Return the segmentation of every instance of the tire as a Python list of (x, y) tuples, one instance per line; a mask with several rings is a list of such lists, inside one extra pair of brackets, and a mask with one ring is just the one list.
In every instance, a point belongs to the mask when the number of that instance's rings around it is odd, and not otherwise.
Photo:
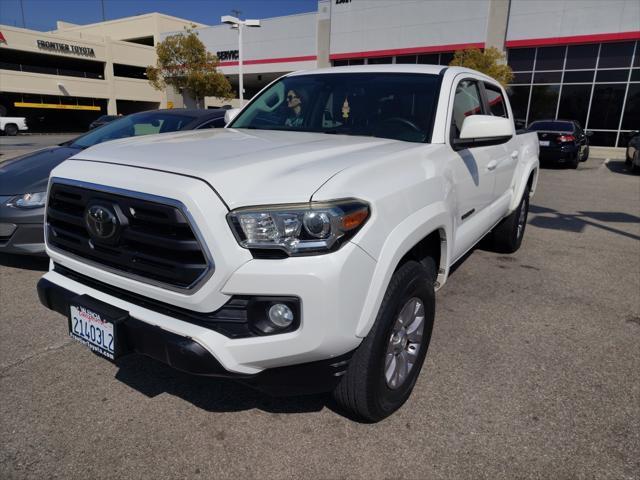
[(515, 253), (520, 247), (524, 236), (529, 208), (529, 202), (530, 188), (526, 187), (521, 200), (516, 209), (496, 226), (492, 232), (492, 245), (494, 250), (501, 253)]
[(18, 127), (14, 124), (7, 124), (4, 129), (5, 135), (10, 136), (16, 136), (18, 132)]
[(634, 153), (635, 163), (633, 159), (630, 164), (630, 168), (629, 169), (631, 173), (640, 173), (640, 167), (637, 163), (640, 158), (640, 151), (637, 151)]
[(569, 160), (568, 164), (569, 168), (573, 169), (577, 169), (579, 165), (580, 161), (580, 157), (579, 152), (576, 152)]
[[(425, 359), (431, 336), (435, 312), (435, 300), (434, 285), (436, 269), (434, 259), (428, 258), (425, 262), (409, 261), (400, 266), (392, 276), (372, 329), (353, 355), (346, 372), (333, 392), (333, 397), (340, 408), (350, 417), (360, 421), (371, 423), (382, 420), (400, 408), (410, 396)], [(405, 318), (411, 317), (411, 312), (420, 311), (419, 302), (423, 307), (422, 334), (418, 341), (417, 334), (421, 328), (414, 327), (403, 331), (397, 329), (401, 312), (409, 313)], [(389, 372), (395, 372), (394, 366), (410, 365), (411, 358), (414, 364), (406, 370), (398, 368), (405, 373), (404, 379), (396, 375), (391, 375), (391, 380), (388, 379)], [(410, 321), (406, 324), (410, 327), (415, 324)], [(419, 321), (419, 312), (414, 321)], [(412, 335), (416, 343), (411, 343)]]
[(585, 162), (588, 160), (589, 156), (589, 146), (587, 145), (584, 150), (584, 152), (580, 160), (581, 162)]

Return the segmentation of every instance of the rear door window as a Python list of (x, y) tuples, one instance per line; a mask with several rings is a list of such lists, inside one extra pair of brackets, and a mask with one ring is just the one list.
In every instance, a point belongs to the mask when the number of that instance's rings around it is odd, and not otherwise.
[(507, 110), (503, 94), (499, 87), (493, 85), (488, 83), (484, 83), (487, 100), (488, 108), (491, 115), (506, 118), (508, 118)]

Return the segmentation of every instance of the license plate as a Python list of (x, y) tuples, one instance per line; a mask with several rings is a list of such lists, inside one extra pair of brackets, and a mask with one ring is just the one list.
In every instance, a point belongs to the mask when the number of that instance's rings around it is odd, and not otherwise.
[(539, 145), (541, 146), (545, 146), (545, 147), (550, 145), (550, 141), (539, 141)]
[(111, 360), (115, 360), (116, 342), (114, 324), (99, 314), (83, 306), (75, 305), (70, 305), (70, 316), (69, 333), (72, 338), (86, 345), (93, 351)]

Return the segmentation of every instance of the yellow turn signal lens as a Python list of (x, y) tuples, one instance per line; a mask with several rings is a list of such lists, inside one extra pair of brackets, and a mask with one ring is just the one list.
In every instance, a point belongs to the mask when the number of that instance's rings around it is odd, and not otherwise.
[(348, 214), (342, 218), (342, 227), (344, 231), (352, 230), (360, 226), (367, 218), (369, 213), (367, 208), (365, 208)]

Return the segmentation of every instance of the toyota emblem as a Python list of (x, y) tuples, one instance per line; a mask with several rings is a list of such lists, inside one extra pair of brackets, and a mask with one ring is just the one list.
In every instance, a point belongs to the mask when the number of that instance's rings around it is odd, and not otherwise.
[(94, 239), (102, 241), (107, 241), (113, 238), (118, 231), (119, 223), (118, 219), (114, 211), (107, 207), (102, 205), (92, 205), (87, 208), (85, 215), (85, 224), (90, 234)]

